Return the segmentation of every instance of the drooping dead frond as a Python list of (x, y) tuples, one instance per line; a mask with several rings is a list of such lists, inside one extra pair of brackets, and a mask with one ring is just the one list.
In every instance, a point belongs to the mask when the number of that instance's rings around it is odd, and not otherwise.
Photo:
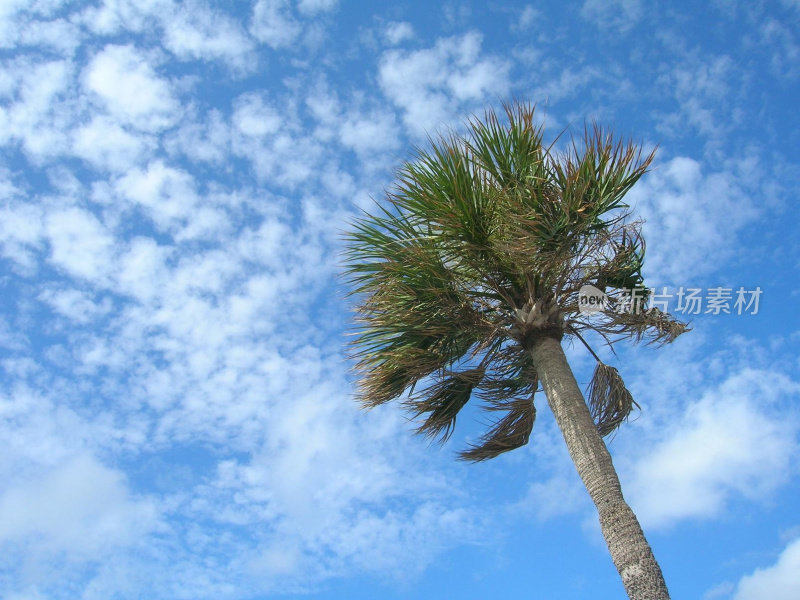
[(613, 313), (611, 321), (611, 325), (619, 329), (619, 332), (635, 338), (637, 342), (644, 339), (649, 344), (661, 345), (672, 342), (678, 337), (691, 329), (687, 324), (654, 307), (636, 312), (629, 312)]
[(473, 390), (480, 382), (484, 375), (484, 369), (478, 368), (458, 373), (454, 373), (436, 382), (405, 402), (406, 407), (410, 410), (415, 418), (427, 413), (425, 421), (417, 428), (417, 432), (431, 438), (439, 438), (442, 443), (446, 442), (452, 434), (455, 426), (456, 418), (459, 412), (469, 400)]
[(513, 344), (498, 350), (494, 353), (490, 371), (486, 375), (480, 385), (480, 397), (488, 406), (490, 410), (505, 410), (508, 403), (513, 399), (531, 397), (538, 387), (538, 378), (530, 354), (517, 344)]
[(506, 410), (507, 414), (496, 422), (488, 432), (482, 436), (479, 444), (473, 445), (467, 450), (459, 453), (459, 458), (466, 461), (477, 462), (492, 459), (505, 452), (516, 449), (527, 444), (530, 437), (535, 419), (536, 412), (532, 397), (525, 399), (518, 399), (507, 402), (502, 409), (497, 405), (490, 407), (490, 410)]
[(600, 434), (604, 437), (613, 431), (626, 420), (634, 407), (640, 408), (626, 387), (616, 368), (612, 367), (601, 362), (598, 362), (587, 392), (587, 401), (594, 421)]
[(445, 359), (435, 352), (410, 345), (364, 356), (356, 368), (364, 374), (359, 381), (357, 398), (364, 408), (373, 408), (401, 396), (415, 382), (440, 368)]

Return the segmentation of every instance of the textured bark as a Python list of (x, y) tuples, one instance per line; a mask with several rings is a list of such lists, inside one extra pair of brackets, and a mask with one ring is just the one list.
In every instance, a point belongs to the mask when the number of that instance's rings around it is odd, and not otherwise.
[(546, 334), (535, 337), (527, 343), (549, 404), (563, 435), (573, 462), (598, 511), (601, 528), (613, 561), (619, 573), (630, 600), (670, 600), (661, 570), (644, 535), (637, 518), (624, 499), (619, 481), (609, 453), (602, 438), (598, 432), (558, 339)]

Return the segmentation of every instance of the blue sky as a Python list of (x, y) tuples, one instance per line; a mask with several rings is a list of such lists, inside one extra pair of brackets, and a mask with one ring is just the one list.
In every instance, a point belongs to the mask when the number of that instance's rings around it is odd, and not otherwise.
[[(9, 600), (140, 598), (317, 598), (321, 599), (530, 597), (546, 599), (621, 598), (624, 592), (602, 541), (595, 515), (542, 398), (531, 444), (483, 465), (454, 461), (455, 451), (481, 432), (481, 414), (469, 406), (448, 446), (428, 446), (394, 405), (363, 413), (353, 401), (354, 383), (343, 351), (350, 313), (339, 275), (340, 234), (357, 210), (381, 198), (396, 168), (430, 136), (512, 96), (537, 103), (550, 137), (594, 119), (659, 151), (654, 168), (628, 196), (646, 225), (648, 284), (676, 295), (681, 288), (762, 290), (757, 311), (687, 315), (695, 328), (667, 349), (630, 348), (606, 359), (619, 369), (643, 409), (609, 441), (627, 498), (639, 516), (675, 598), (740, 600), (800, 598), (800, 475), (797, 464), (800, 409), (797, 221), (800, 72), (800, 4), (796, 0), (650, 4), (637, 0), (527, 3), (409, 2), (376, 5), (333, 0), (229, 2), (6, 0), (0, 4), (0, 483), (0, 596)], [(581, 385), (593, 368), (585, 350), (566, 348)]]

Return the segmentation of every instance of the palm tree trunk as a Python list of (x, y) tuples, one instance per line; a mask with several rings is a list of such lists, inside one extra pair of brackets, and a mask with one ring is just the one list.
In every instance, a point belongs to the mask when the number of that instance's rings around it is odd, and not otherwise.
[(662, 573), (635, 515), (624, 499), (618, 477), (605, 444), (596, 427), (564, 353), (559, 339), (545, 333), (530, 341), (528, 346), (550, 407), (560, 428), (575, 466), (598, 511), (601, 528), (613, 561), (619, 573), (630, 600), (670, 600)]

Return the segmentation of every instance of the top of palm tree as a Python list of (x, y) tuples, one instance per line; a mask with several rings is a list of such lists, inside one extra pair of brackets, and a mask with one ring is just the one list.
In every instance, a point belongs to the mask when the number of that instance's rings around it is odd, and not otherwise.
[[(356, 220), (347, 236), (346, 272), (359, 303), (354, 348), (360, 379), (360, 401), (369, 408), (399, 398), (420, 421), (418, 432), (444, 441), (451, 435), (458, 412), (475, 393), (487, 409), (500, 415), (479, 443), (460, 454), (465, 460), (484, 460), (527, 443), (536, 413), (532, 401), (539, 382), (527, 346), (539, 335), (582, 337), (583, 330), (599, 332), (611, 346), (624, 337), (658, 343), (671, 342), (688, 327), (657, 309), (646, 307), (647, 293), (642, 276), (645, 247), (639, 220), (632, 220), (623, 198), (653, 161), (631, 142), (622, 143), (600, 127), (585, 128), (583, 139), (559, 153), (544, 143), (533, 105), (505, 104), (505, 120), (489, 109), (482, 118), (468, 120), (466, 135), (451, 133), (435, 140), (398, 171), (394, 188), (387, 192), (387, 202)], [(635, 403), (616, 370), (599, 361), (587, 398), (600, 433), (608, 434), (625, 420)], [(605, 310), (585, 314), (579, 307), (580, 289), (588, 283), (607, 294)]]

